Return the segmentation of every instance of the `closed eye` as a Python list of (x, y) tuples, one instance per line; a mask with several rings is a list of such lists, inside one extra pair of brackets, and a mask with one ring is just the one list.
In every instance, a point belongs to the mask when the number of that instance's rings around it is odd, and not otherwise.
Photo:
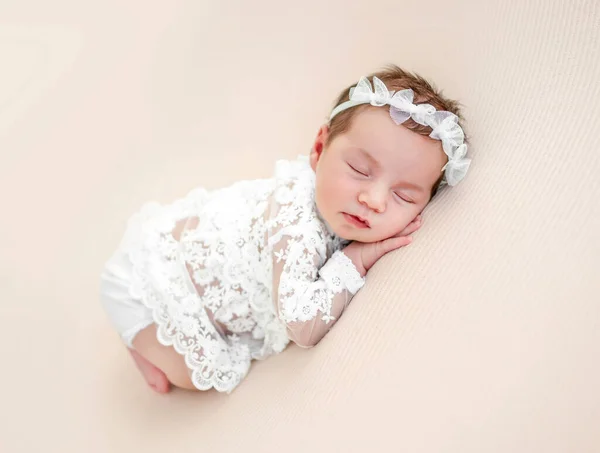
[(361, 171), (354, 167), (350, 164), (347, 165), (355, 172), (363, 176), (368, 176), (368, 174), (362, 171)]
[(408, 203), (410, 204), (414, 204), (415, 203), (414, 200), (411, 199), (402, 194), (400, 194), (396, 192), (394, 192), (394, 196), (398, 199)]

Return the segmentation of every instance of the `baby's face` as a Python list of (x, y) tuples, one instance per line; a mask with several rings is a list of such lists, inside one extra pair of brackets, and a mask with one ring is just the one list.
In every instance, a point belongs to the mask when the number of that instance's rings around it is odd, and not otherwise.
[(328, 133), (328, 126), (323, 126), (319, 132), (311, 153), (311, 164), (316, 174), (316, 203), (320, 213), (336, 234), (345, 239), (363, 242), (374, 242), (389, 238), (401, 232), (423, 209), (429, 201), (433, 186), (441, 175), (441, 170), (447, 161), (440, 141), (420, 135), (392, 121), (387, 107), (374, 107), (362, 110), (354, 118), (348, 131), (335, 137), (328, 146), (324, 147)]

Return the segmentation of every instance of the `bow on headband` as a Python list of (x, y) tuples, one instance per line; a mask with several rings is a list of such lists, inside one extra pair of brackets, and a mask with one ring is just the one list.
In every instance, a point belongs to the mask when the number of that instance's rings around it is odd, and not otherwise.
[(351, 88), (349, 95), (350, 100), (338, 105), (331, 113), (330, 120), (342, 111), (355, 106), (368, 103), (374, 106), (381, 106), (390, 105), (390, 115), (395, 124), (401, 124), (411, 117), (418, 124), (431, 127), (432, 131), (429, 136), (434, 139), (442, 141), (442, 147), (448, 158), (448, 162), (443, 169), (446, 183), (453, 187), (465, 177), (472, 159), (466, 157), (467, 146), (464, 142), (464, 133), (458, 122), (458, 118), (455, 114), (445, 111), (436, 111), (435, 107), (429, 104), (413, 104), (414, 92), (410, 89), (404, 89), (397, 92), (388, 90), (385, 84), (378, 77), (373, 77), (373, 88), (367, 77), (362, 77), (356, 86)]

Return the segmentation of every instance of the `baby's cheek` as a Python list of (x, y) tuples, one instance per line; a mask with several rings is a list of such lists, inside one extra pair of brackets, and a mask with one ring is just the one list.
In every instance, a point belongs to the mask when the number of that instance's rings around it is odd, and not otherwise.
[(347, 198), (351, 197), (358, 198), (359, 187), (357, 186), (356, 182), (351, 180), (348, 176), (344, 175), (338, 178), (332, 186), (332, 191), (334, 191), (339, 197), (343, 197)]
[(403, 232), (406, 227), (406, 225), (403, 225), (396, 228), (391, 232), (390, 231), (389, 237), (392, 237), (397, 236), (401, 233)]
[(407, 226), (411, 223), (412, 219), (408, 220), (407, 216), (402, 216), (395, 225), (394, 232), (390, 235), (392, 236), (396, 235), (400, 233), (405, 230)]
[(372, 241), (382, 241), (390, 238), (395, 236), (402, 231), (403, 228), (399, 228), (398, 224), (387, 223), (385, 222), (381, 225), (375, 229), (370, 232), (372, 236)]

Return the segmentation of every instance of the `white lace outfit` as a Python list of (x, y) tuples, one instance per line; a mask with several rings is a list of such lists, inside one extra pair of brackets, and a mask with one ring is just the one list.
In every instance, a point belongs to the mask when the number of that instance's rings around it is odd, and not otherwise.
[(106, 266), (102, 279), (102, 294), (105, 307), (114, 325), (128, 346), (139, 331), (152, 323), (157, 324), (157, 337), (160, 343), (173, 346), (185, 359), (193, 383), (200, 390), (214, 389), (228, 393), (237, 386), (248, 372), (252, 359), (263, 359), (284, 349), (290, 340), (305, 348), (314, 345), (327, 333), (364, 281), (352, 263), (340, 250), (348, 243), (332, 233), (317, 212), (314, 199), (315, 176), (305, 156), (293, 161), (278, 161), (273, 178), (239, 182), (229, 187), (212, 191), (197, 189), (170, 205), (147, 204), (131, 219), (121, 245)]

